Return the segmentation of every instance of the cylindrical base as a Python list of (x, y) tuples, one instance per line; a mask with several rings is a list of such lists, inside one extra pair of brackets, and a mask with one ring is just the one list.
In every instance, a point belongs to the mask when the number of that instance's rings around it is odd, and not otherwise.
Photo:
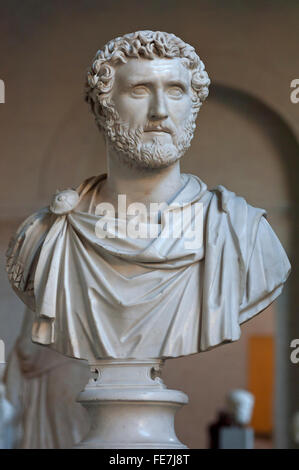
[(86, 438), (75, 448), (104, 448), (108, 449), (131, 448), (166, 448), (173, 448), (182, 449), (187, 447), (178, 440), (175, 433), (174, 424), (175, 414), (179, 408), (188, 402), (188, 397), (183, 392), (167, 389), (159, 377), (162, 360), (134, 361), (122, 361), (110, 360), (108, 361), (99, 361), (92, 366), (93, 377), (85, 389), (79, 396), (78, 401), (88, 410), (91, 420), (91, 428)]

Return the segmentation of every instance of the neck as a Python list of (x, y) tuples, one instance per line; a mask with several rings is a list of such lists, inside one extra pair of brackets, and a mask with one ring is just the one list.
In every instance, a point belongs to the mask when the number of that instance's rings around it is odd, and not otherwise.
[(126, 194), (128, 204), (135, 202), (140, 202), (146, 205), (154, 202), (159, 203), (166, 202), (179, 190), (182, 185), (179, 161), (165, 168), (153, 169), (147, 168), (129, 167), (116, 152), (112, 147), (108, 145), (107, 150), (107, 180), (101, 191), (102, 197), (107, 202), (115, 203), (119, 194)]

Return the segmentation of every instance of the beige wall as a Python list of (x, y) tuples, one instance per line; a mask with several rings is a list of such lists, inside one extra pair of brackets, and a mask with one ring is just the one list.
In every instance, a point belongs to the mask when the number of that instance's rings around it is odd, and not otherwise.
[[(199, 125), (192, 147), (182, 162), (183, 171), (196, 174), (211, 186), (222, 184), (246, 198), (251, 204), (267, 208), (271, 222), (289, 251), (292, 247), (292, 225), (296, 193), (293, 189), (296, 169), (294, 162), (299, 131), (298, 106), (289, 102), (290, 81), (298, 76), (297, 30), (295, 20), (299, 10), (295, 2), (254, 2), (152, 1), (147, 5), (143, 2), (63, 1), (26, 2), (12, 0), (8, 2), (0, 19), (0, 43), (1, 53), (0, 76), (6, 84), (6, 103), (0, 106), (1, 161), (0, 174), (0, 245), (2, 257), (11, 231), (24, 216), (48, 202), (54, 190), (77, 185), (84, 177), (105, 171), (105, 154), (103, 140), (98, 133), (83, 99), (84, 72), (97, 49), (112, 37), (138, 29), (159, 29), (173, 32), (195, 46), (205, 63), (214, 85), (209, 98), (199, 114)], [(165, 367), (165, 381), (170, 386), (184, 390), (190, 397), (190, 404), (178, 414), (177, 428), (180, 438), (191, 447), (200, 448), (206, 445), (206, 427), (223, 403), (225, 394), (231, 387), (246, 387), (247, 355), (247, 339), (250, 334), (278, 332), (276, 427), (278, 446), (285, 447), (291, 444), (288, 430), (292, 405), (298, 385), (298, 371), (288, 364), (288, 333), (291, 324), (293, 337), (299, 337), (299, 326), (288, 306), (287, 295), (279, 304), (275, 304), (276, 317), (270, 310), (243, 327), (242, 340), (201, 355), (169, 361)], [(0, 278), (1, 300), (0, 335), (9, 350), (19, 329), (23, 307), (11, 291), (2, 268)]]

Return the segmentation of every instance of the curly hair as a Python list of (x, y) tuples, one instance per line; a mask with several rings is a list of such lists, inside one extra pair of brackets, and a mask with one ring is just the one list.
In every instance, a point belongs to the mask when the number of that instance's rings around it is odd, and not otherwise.
[(87, 70), (85, 89), (85, 99), (89, 104), (100, 129), (105, 130), (109, 124), (109, 118), (115, 114), (115, 110), (111, 101), (111, 96), (114, 80), (115, 70), (113, 66), (123, 63), (127, 63), (129, 58), (145, 58), (150, 60), (156, 58), (181, 58), (183, 65), (192, 71), (191, 85), (193, 93), (193, 114), (196, 116), (203, 102), (208, 97), (208, 89), (210, 81), (204, 65), (192, 46), (188, 44), (173, 34), (157, 31), (137, 31), (114, 39), (108, 42), (102, 49), (97, 51), (92, 66)]

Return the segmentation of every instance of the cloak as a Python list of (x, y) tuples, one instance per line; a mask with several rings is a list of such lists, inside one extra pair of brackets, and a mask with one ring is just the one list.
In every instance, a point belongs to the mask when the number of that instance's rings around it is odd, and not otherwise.
[[(96, 176), (87, 180), (74, 192), (61, 210), (59, 203), (65, 196), (55, 196), (51, 206), (38, 211), (23, 223), (12, 240), (7, 253), (7, 270), (10, 281), (20, 297), (35, 313), (32, 334), (32, 341), (49, 346), (65, 355), (91, 361), (104, 358), (167, 358), (197, 353), (240, 338), (240, 325), (262, 311), (280, 294), (290, 271), (290, 264), (283, 248), (266, 219), (265, 211), (251, 206), (242, 198), (221, 186), (211, 191), (196, 175), (182, 175), (183, 185), (162, 213), (159, 233), (155, 238), (98, 237), (97, 224), (102, 216), (97, 215), (94, 202), (107, 175)], [(186, 231), (179, 237), (163, 237), (167, 213), (202, 206), (202, 227), (203, 243), (199, 245), (187, 243)], [(188, 223), (194, 227), (196, 210)], [(130, 268), (139, 267), (136, 272)]]

